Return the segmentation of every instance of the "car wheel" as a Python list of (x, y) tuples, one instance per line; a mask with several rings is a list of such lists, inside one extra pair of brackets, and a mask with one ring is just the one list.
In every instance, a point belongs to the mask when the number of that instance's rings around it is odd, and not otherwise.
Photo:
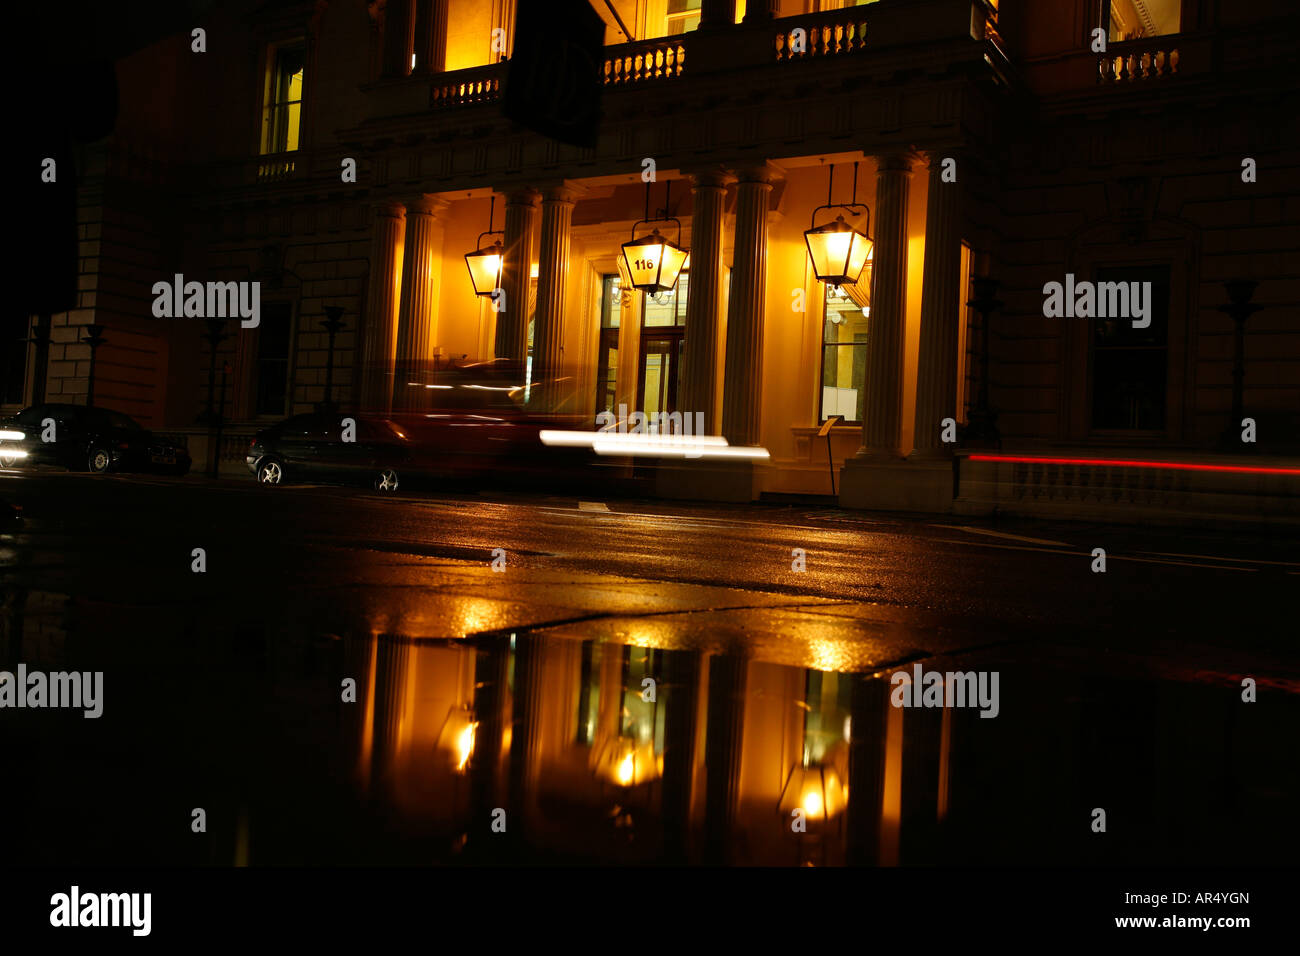
[(373, 484), (374, 490), (381, 492), (393, 492), (398, 489), (399, 479), (397, 472), (393, 469), (389, 468), (384, 468), (375, 476)]
[(87, 470), (93, 473), (100, 474), (106, 473), (110, 469), (112, 461), (110, 452), (101, 446), (92, 446), (88, 452), (87, 463)]
[(282, 483), (284, 479), (283, 465), (277, 458), (265, 458), (259, 463), (256, 477), (259, 484), (278, 485)]

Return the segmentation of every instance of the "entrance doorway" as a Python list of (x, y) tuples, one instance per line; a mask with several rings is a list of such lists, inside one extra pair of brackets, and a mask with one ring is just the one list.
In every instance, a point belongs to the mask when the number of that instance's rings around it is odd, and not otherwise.
[(677, 410), (678, 382), (684, 338), (684, 328), (647, 328), (642, 334), (639, 372), (638, 407), (649, 416), (662, 412), (669, 413)]

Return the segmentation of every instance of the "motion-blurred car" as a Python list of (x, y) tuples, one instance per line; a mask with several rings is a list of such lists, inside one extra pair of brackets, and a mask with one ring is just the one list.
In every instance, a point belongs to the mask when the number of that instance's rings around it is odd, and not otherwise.
[(336, 481), (368, 484), (379, 492), (396, 491), (403, 476), (410, 474), (413, 461), (412, 447), (401, 429), (389, 419), (366, 415), (334, 413), (315, 413), (295, 416), (257, 433), (250, 443), (246, 458), (247, 467), (260, 484), (277, 485), (290, 481)]
[(29, 406), (0, 425), (0, 467), (8, 468), (42, 464), (59, 465), (70, 469), (102, 473), (111, 471), (186, 474), (192, 465), (190, 455), (184, 447), (155, 435), (123, 413), (104, 408), (55, 403)]

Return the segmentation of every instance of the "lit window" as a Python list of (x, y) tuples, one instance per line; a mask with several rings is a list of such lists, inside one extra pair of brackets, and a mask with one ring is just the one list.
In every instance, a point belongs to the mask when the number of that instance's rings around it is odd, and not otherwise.
[(863, 419), (867, 354), (866, 347), (870, 318), (869, 296), (865, 293), (870, 281), (870, 273), (864, 270), (863, 277), (853, 286), (826, 286), (824, 303), (822, 382), (819, 421), (823, 422), (835, 415), (841, 416), (844, 423), (861, 423)]
[(299, 141), (305, 56), (305, 46), (295, 45), (273, 49), (271, 60), (271, 69), (268, 80), (264, 113), (261, 150), (263, 154), (296, 151), (299, 147)]
[(1108, 41), (1115, 42), (1176, 34), (1181, 30), (1181, 0), (1102, 0), (1101, 11)]
[(698, 27), (701, 14), (701, 0), (669, 0), (667, 10), (665, 36), (679, 35), (694, 30)]

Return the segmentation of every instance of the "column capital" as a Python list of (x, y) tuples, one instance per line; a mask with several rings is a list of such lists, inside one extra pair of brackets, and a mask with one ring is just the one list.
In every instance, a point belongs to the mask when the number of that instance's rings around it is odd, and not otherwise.
[(573, 203), (587, 191), (585, 187), (573, 182), (565, 180), (557, 183), (542, 184), (541, 191), (543, 204), (552, 203)]
[(685, 169), (681, 170), (682, 174), (690, 180), (692, 189), (709, 188), (724, 188), (737, 181), (737, 176), (730, 170), (720, 165), (714, 165), (703, 167)]
[(876, 165), (877, 173), (890, 172), (897, 172), (910, 176), (919, 158), (916, 153), (909, 151), (900, 151), (877, 155), (873, 157)]
[(768, 163), (736, 167), (736, 177), (740, 183), (760, 183), (770, 186), (781, 178), (781, 172), (774, 166)]
[(374, 216), (378, 218), (384, 218), (403, 219), (406, 214), (406, 207), (404, 203), (396, 200), (382, 200), (372, 204), (372, 211)]
[(529, 186), (494, 189), (494, 193), (505, 196), (506, 206), (526, 206), (535, 207), (540, 203), (541, 195), (536, 188)]
[(447, 211), (450, 205), (447, 200), (438, 197), (422, 195), (413, 199), (409, 199), (405, 203), (408, 216), (413, 215), (425, 215), (437, 218)]

